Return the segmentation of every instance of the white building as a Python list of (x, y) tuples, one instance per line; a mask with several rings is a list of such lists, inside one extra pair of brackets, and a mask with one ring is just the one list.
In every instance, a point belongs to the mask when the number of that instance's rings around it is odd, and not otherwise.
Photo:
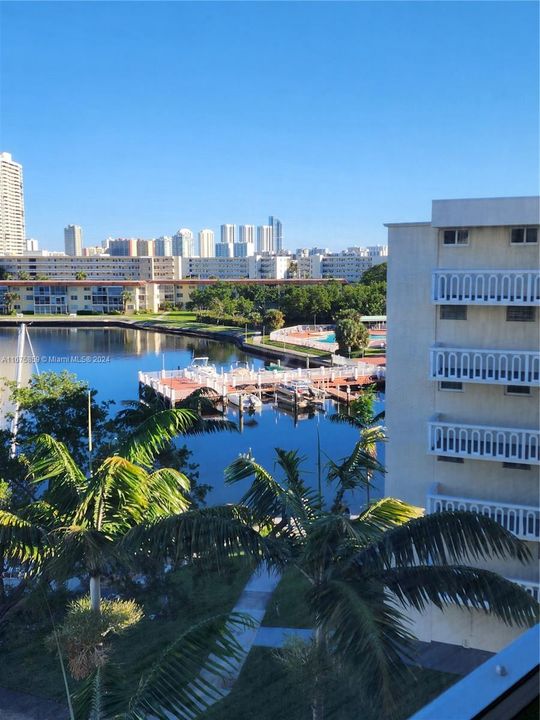
[(71, 256), (82, 256), (83, 240), (83, 235), (81, 226), (75, 225), (69, 225), (64, 228), (64, 238), (65, 254)]
[[(253, 278), (257, 278), (256, 267), (256, 262), (254, 257), (245, 257), (218, 256), (206, 258), (182, 258), (179, 272), (179, 278), (209, 279), (213, 278), (220, 279), (232, 279)], [(218, 243), (215, 248), (222, 246), (229, 247), (229, 244)]]
[(220, 258), (230, 258), (234, 257), (234, 243), (230, 242), (221, 242), (215, 244), (215, 257)]
[[(539, 235), (540, 214), (539, 197), (433, 201), (431, 221), (389, 224), (388, 315), (386, 418), (388, 430), (386, 494), (426, 508), (427, 513), (456, 509), (485, 513), (527, 542), (534, 561), (529, 565), (503, 562), (490, 566), (539, 598), (538, 564), (540, 541), (539, 481), (540, 445), (539, 421), (540, 341), (538, 314), (540, 302)], [(415, 618), (414, 632), (423, 640), (433, 640), (497, 651), (519, 632), (489, 619), (483, 612), (453, 608), (442, 614), (435, 609)]]
[(262, 225), (257, 227), (257, 253), (270, 253), (274, 251), (273, 242), (273, 231), (272, 226), (268, 225)]
[(172, 255), (176, 257), (191, 257), (195, 255), (194, 246), (194, 236), (192, 231), (187, 228), (181, 228), (172, 238)]
[(238, 243), (248, 243), (255, 244), (255, 225), (240, 225), (238, 229)]
[(283, 235), (282, 222), (277, 218), (273, 216), (269, 216), (268, 224), (272, 229), (272, 251), (279, 253), (283, 248)]
[(23, 180), (22, 165), (13, 161), (11, 154), (3, 151), (0, 155), (0, 255), (16, 255), (24, 253), (26, 249)]
[(169, 236), (162, 236), (155, 239), (154, 242), (154, 255), (157, 257), (168, 257), (172, 256), (172, 238)]
[(215, 257), (215, 236), (213, 231), (209, 229), (203, 229), (198, 233), (199, 247), (199, 255), (204, 258), (211, 257)]
[(236, 226), (233, 224), (221, 224), (221, 243), (233, 244), (235, 241), (235, 236)]
[(37, 239), (31, 238), (27, 238), (26, 241), (26, 251), (29, 252), (37, 252), (39, 249), (39, 243)]

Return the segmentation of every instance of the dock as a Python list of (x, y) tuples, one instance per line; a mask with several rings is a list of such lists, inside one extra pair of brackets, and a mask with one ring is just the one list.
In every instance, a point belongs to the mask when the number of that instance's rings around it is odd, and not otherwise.
[(162, 398), (173, 408), (195, 391), (204, 388), (214, 391), (217, 397), (226, 405), (229, 394), (247, 391), (255, 393), (264, 400), (273, 396), (281, 384), (297, 381), (308, 381), (316, 390), (324, 391), (325, 395), (341, 402), (348, 402), (353, 399), (361, 388), (366, 385), (384, 383), (386, 369), (382, 366), (366, 363), (357, 363), (345, 366), (270, 370), (241, 368), (229, 371), (213, 372), (188, 369), (166, 370), (138, 373), (139, 389), (149, 388)]

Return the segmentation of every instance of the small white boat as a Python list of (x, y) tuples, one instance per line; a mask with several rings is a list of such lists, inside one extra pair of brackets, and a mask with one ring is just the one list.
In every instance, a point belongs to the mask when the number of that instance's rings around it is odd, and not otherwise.
[(243, 411), (258, 410), (262, 408), (262, 401), (258, 396), (252, 393), (239, 393), (237, 392), (229, 394), (228, 398), (231, 403), (242, 408)]
[(235, 376), (247, 376), (251, 374), (251, 371), (248, 363), (244, 361), (236, 361), (230, 366), (229, 373)]
[(209, 358), (201, 356), (202, 357), (193, 357), (190, 365), (186, 369), (191, 372), (195, 372), (206, 375), (217, 375), (217, 370), (215, 365), (209, 364)]
[(314, 387), (309, 381), (301, 380), (294, 380), (287, 383), (283, 383), (279, 385), (276, 391), (278, 401), (286, 404), (295, 406), (298, 408), (305, 408), (311, 405), (317, 405), (324, 404), (325, 396), (324, 391)]

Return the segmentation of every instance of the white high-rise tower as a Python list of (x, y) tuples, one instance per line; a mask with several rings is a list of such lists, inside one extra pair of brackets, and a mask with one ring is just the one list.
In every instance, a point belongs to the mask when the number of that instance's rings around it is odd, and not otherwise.
[(199, 245), (199, 253), (200, 257), (215, 257), (215, 239), (214, 232), (209, 229), (203, 229), (198, 233)]
[(64, 230), (64, 234), (65, 254), (69, 256), (82, 256), (82, 228), (77, 225), (68, 225)]
[(272, 226), (268, 225), (263, 225), (257, 227), (257, 251), (261, 253), (269, 253), (274, 251), (273, 243), (273, 239)]
[(13, 161), (10, 153), (2, 152), (0, 156), (0, 255), (16, 255), (23, 254), (26, 249), (25, 229), (23, 183), (22, 165)]

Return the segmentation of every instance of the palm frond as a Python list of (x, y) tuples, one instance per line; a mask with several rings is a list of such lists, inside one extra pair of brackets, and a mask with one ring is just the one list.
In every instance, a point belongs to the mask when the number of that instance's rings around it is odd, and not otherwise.
[(230, 506), (198, 509), (163, 518), (137, 526), (126, 535), (121, 544), (125, 550), (135, 554), (139, 553), (148, 554), (156, 558), (170, 558), (178, 562), (188, 558), (197, 558), (198, 562), (208, 562), (217, 563), (218, 567), (229, 558), (241, 555), (249, 562), (256, 564), (262, 561), (272, 564), (282, 565), (285, 559), (286, 551), (282, 544), (271, 538), (262, 536), (254, 526), (256, 521), (246, 507)]
[(381, 572), (377, 576), (404, 607), (411, 606), (420, 611), (424, 611), (430, 602), (440, 609), (455, 604), (470, 608), (485, 610), (495, 615), (508, 625), (515, 624), (529, 627), (538, 621), (539, 607), (538, 602), (521, 587), (491, 571), (463, 566), (443, 566), (431, 565), (425, 566), (394, 568)]
[(23, 562), (36, 562), (45, 555), (50, 553), (51, 549), (47, 533), (40, 527), (6, 510), (0, 510), (0, 552), (11, 561), (18, 563)]
[(177, 514), (185, 511), (188, 509), (190, 502), (187, 496), (190, 490), (191, 484), (189, 479), (181, 472), (172, 468), (161, 468), (147, 476), (147, 487), (150, 501), (146, 515), (146, 521), (164, 515)]
[(413, 519), (385, 532), (383, 538), (364, 551), (358, 559), (364, 564), (380, 565), (389, 568), (395, 565), (405, 567), (421, 564), (467, 564), (471, 561), (476, 562), (489, 558), (512, 558), (524, 563), (530, 559), (530, 553), (525, 544), (491, 518), (473, 512), (457, 511), (436, 513)]
[(75, 462), (64, 444), (49, 435), (43, 434), (34, 439), (34, 450), (28, 464), (29, 476), (36, 485), (49, 480), (47, 495), (51, 500), (51, 504), (55, 505), (60, 511), (68, 511), (74, 507), (86, 488), (87, 482), (85, 475)]

